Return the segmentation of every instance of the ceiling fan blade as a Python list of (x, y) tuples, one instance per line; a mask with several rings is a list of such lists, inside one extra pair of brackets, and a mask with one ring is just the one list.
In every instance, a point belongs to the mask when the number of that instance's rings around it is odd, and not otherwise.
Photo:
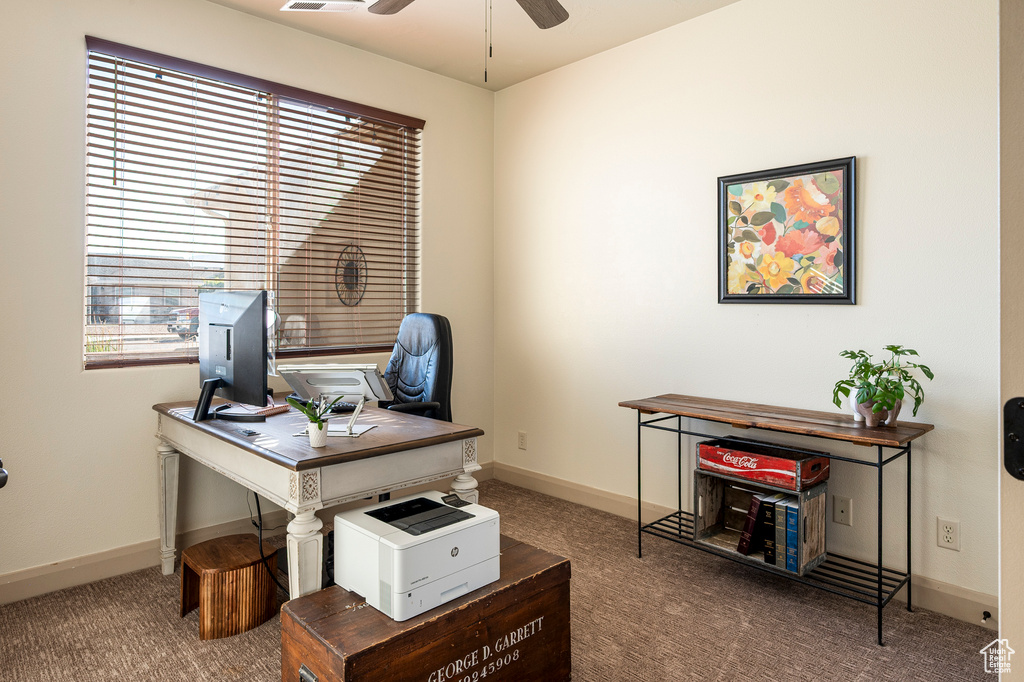
[(567, 10), (556, 0), (516, 0), (539, 28), (544, 29), (550, 28), (558, 25), (565, 21), (569, 16)]
[(379, 0), (367, 9), (371, 13), (381, 15), (390, 15), (398, 12), (413, 2), (413, 0)]

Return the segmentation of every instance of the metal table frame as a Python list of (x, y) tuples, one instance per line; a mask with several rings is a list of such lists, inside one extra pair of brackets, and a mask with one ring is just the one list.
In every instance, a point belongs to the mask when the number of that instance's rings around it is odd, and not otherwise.
[[(901, 446), (875, 445), (878, 457), (873, 461), (830, 455), (830, 459), (872, 467), (877, 470), (877, 563), (873, 564), (830, 552), (826, 561), (803, 577), (765, 563), (734, 556), (707, 545), (694, 543), (693, 513), (683, 509), (682, 490), (682, 437), (686, 435), (704, 438), (729, 440), (737, 443), (756, 442), (751, 439), (703, 433), (682, 428), (683, 415), (670, 415), (643, 420), (643, 411), (637, 409), (637, 452), (638, 557), (642, 557), (642, 538), (645, 533), (666, 539), (813, 587), (876, 607), (877, 613), (877, 642), (884, 647), (882, 633), (883, 609), (903, 587), (907, 588), (907, 610), (912, 612), (911, 583), (911, 442)], [(642, 520), (642, 435), (645, 428), (677, 433), (677, 468), (678, 490), (677, 511), (646, 525)], [(884, 466), (906, 456), (906, 571), (883, 567), (883, 484)], [(808, 450), (772, 443), (773, 447), (800, 453), (814, 453)], [(897, 450), (885, 458), (885, 448)], [(664, 425), (669, 420), (675, 420), (675, 426)], [(829, 439), (825, 436), (807, 434), (811, 437)]]

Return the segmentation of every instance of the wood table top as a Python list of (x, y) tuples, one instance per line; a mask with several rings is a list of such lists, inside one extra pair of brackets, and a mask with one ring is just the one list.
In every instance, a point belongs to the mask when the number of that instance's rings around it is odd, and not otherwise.
[[(357, 420), (358, 425), (375, 424), (373, 428), (357, 437), (329, 437), (325, 448), (312, 448), (306, 435), (296, 436), (309, 421), (303, 414), (291, 407), (284, 413), (268, 416), (265, 422), (247, 423), (212, 419), (196, 423), (192, 419), (196, 401), (155, 404), (152, 408), (163, 416), (194, 428), (295, 471), (312, 469), (423, 447), (478, 437), (484, 434), (482, 429), (374, 407), (364, 407)], [(256, 435), (244, 436), (246, 430), (256, 431)], [(351, 416), (342, 414), (335, 419), (347, 419)]]
[(619, 406), (637, 410), (645, 414), (664, 413), (728, 424), (738, 428), (754, 428), (840, 440), (867, 446), (903, 447), (911, 441), (934, 429), (932, 424), (900, 421), (894, 426), (867, 427), (861, 422), (856, 422), (852, 414), (816, 411), (674, 394), (666, 394), (649, 398), (620, 402)]

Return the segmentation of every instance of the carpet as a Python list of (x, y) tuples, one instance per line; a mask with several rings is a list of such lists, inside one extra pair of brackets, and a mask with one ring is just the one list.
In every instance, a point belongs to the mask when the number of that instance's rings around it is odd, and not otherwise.
[[(493, 480), (480, 484), (482, 503), (500, 512), (503, 533), (571, 559), (571, 608), (573, 679), (584, 682), (706, 680), (820, 681), (825, 680), (987, 680), (979, 650), (995, 638), (993, 631), (920, 609), (910, 614), (900, 602), (884, 609), (885, 647), (875, 645), (875, 609), (663, 540), (645, 536), (643, 559), (637, 559), (635, 522)], [(109, 680), (229, 680), (268, 682), (280, 680), (280, 616), (239, 636), (203, 642), (198, 639), (198, 611), (179, 618), (179, 575), (163, 576), (156, 567), (0, 606), (0, 680), (70, 682)]]

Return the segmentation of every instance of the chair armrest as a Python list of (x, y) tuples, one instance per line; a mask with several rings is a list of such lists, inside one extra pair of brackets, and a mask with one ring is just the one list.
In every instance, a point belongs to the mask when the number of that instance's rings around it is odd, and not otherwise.
[(393, 411), (407, 413), (424, 414), (431, 410), (439, 410), (441, 406), (439, 402), (411, 402), (409, 403), (393, 403), (387, 406), (387, 409)]

